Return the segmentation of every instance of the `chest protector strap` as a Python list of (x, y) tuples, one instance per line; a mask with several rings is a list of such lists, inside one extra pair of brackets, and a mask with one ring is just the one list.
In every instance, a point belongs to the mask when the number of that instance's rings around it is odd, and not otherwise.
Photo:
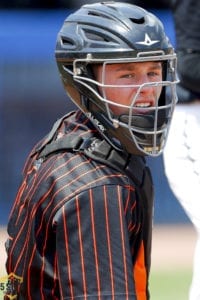
[[(136, 196), (141, 207), (142, 218), (143, 222), (143, 231), (141, 235), (141, 240), (143, 240), (145, 252), (145, 262), (147, 273), (149, 272), (150, 266), (151, 241), (152, 223), (152, 211), (154, 194), (151, 174), (149, 169), (146, 165), (144, 157), (131, 155), (125, 152), (121, 152), (114, 149), (107, 141), (94, 138), (83, 139), (82, 137), (74, 135), (67, 135), (54, 141), (52, 131), (50, 133), (49, 139), (48, 136), (45, 143), (33, 154), (36, 154), (36, 160), (42, 161), (46, 159), (51, 155), (64, 151), (74, 152), (78, 152), (83, 154), (87, 157), (102, 163), (127, 175), (132, 181), (136, 191)], [(58, 124), (56, 126), (57, 129)]]

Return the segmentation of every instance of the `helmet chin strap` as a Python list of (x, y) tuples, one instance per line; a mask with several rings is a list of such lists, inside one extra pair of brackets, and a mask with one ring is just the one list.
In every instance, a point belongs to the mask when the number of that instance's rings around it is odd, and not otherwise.
[[(98, 130), (102, 136), (115, 150), (119, 151), (123, 151), (124, 149), (124, 148), (120, 141), (116, 138), (114, 133), (116, 129), (112, 122), (105, 116), (103, 112), (95, 111), (93, 111), (91, 116), (90, 119), (95, 126)], [(113, 131), (113, 135), (112, 133)]]

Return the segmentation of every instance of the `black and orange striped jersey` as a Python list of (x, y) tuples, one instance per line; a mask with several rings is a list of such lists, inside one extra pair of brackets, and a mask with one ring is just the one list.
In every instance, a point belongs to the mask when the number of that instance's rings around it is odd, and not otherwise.
[[(148, 240), (151, 241), (151, 207), (149, 212), (145, 213), (133, 181), (126, 174), (90, 158), (79, 152), (59, 151), (48, 157), (44, 160), (36, 159), (35, 148), (30, 155), (25, 165), (22, 183), (18, 191), (11, 213), (8, 226), (9, 239), (6, 245), (8, 256), (6, 265), (8, 274), (15, 284), (11, 284), (4, 299), (10, 299), (10, 295), (17, 295), (16, 299), (24, 300), (77, 299), (92, 299), (143, 300), (148, 299), (148, 280), (150, 248), (145, 239), (144, 228)], [(75, 134), (84, 137), (91, 137), (99, 134), (82, 112), (78, 111), (64, 118), (56, 132), (56, 137), (62, 139), (63, 136)], [(144, 222), (147, 217), (149, 222)]]

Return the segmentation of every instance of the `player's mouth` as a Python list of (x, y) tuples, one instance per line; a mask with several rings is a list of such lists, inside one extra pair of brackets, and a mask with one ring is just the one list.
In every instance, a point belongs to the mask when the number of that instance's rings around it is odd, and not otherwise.
[(134, 106), (135, 111), (133, 112), (138, 113), (145, 114), (150, 112), (152, 111), (148, 109), (156, 106), (155, 105), (154, 101), (137, 101)]
[(142, 102), (140, 103), (136, 103), (135, 107), (144, 108), (150, 107), (153, 105), (149, 102)]

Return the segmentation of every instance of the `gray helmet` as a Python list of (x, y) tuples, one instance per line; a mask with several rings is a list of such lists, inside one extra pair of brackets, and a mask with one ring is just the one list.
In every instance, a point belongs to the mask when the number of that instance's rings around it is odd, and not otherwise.
[[(55, 54), (57, 63), (66, 92), (77, 106), (89, 117), (100, 132), (112, 145), (118, 149), (124, 149), (129, 153), (156, 156), (161, 153), (165, 145), (174, 108), (177, 101), (176, 90), (177, 77), (176, 76), (176, 55), (164, 31), (163, 26), (160, 20), (152, 14), (137, 6), (125, 3), (115, 2), (110, 1), (81, 6), (81, 8), (67, 17), (58, 35)], [(162, 81), (151, 83), (151, 85), (162, 87), (162, 91), (157, 102), (155, 107), (149, 109), (149, 113), (142, 114), (133, 109), (134, 105), (134, 100), (128, 108), (129, 113), (118, 116), (114, 115), (110, 107), (110, 101), (99, 92), (98, 84), (93, 73), (92, 65), (101, 64), (104, 66), (117, 63), (144, 62), (147, 61), (158, 61), (162, 63), (163, 73), (163, 77)], [(145, 84), (138, 89), (140, 90), (146, 86)]]

